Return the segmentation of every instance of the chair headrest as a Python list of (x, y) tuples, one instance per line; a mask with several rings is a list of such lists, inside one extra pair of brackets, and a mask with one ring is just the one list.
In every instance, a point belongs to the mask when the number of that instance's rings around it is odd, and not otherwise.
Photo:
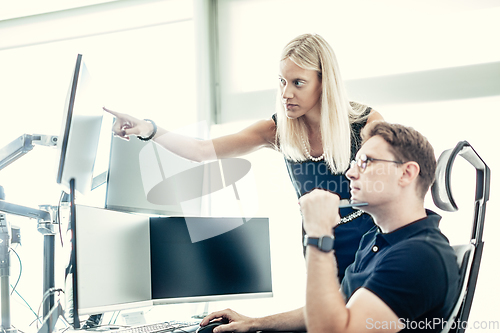
[(458, 209), (451, 190), (451, 172), (453, 164), (457, 155), (460, 155), (476, 168), (477, 181), (476, 182), (476, 200), (482, 200), (487, 201), (489, 198), (489, 184), (490, 170), (488, 167), (467, 141), (461, 141), (452, 149), (444, 151), (440, 156), (437, 163), (436, 178), (431, 188), (432, 197), (434, 202), (437, 207), (445, 211), (453, 212), (459, 210)]

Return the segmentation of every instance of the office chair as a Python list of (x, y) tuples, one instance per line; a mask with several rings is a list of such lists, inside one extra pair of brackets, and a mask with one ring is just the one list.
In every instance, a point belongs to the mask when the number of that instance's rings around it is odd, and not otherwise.
[(476, 171), (476, 188), (474, 213), (472, 230), (470, 242), (467, 244), (453, 246), (459, 267), (460, 278), (459, 283), (460, 292), (454, 308), (447, 321), (447, 324), (440, 333), (463, 333), (469, 316), (478, 276), (479, 268), (482, 255), (484, 242), (482, 240), (484, 221), (486, 209), (486, 203), (489, 199), (490, 185), (490, 169), (467, 141), (462, 141), (457, 144), (455, 148), (444, 151), (438, 159), (436, 174), (436, 180), (431, 189), (432, 197), (434, 202), (437, 207), (445, 211), (453, 212), (458, 210), (451, 191), (451, 173), (453, 164), (457, 155), (461, 156), (475, 167)]

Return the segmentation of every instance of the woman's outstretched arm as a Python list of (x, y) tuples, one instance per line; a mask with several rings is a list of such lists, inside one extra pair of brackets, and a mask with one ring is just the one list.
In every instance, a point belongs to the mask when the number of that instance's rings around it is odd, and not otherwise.
[[(203, 161), (235, 157), (244, 155), (264, 147), (270, 148), (274, 148), (275, 132), (275, 122), (271, 119), (261, 120), (236, 133), (209, 140), (201, 140), (168, 131), (160, 127), (157, 128), (157, 131), (152, 140), (166, 149), (178, 155), (187, 159), (200, 162)], [(115, 117), (115, 122), (113, 126), (113, 134), (126, 140), (132, 135), (143, 137), (149, 137), (153, 132), (153, 126), (151, 122), (133, 117), (127, 114), (122, 113), (103, 108)]]

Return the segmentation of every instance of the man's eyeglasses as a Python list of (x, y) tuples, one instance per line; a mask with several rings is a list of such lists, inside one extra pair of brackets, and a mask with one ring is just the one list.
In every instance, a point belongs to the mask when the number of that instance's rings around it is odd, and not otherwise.
[(363, 173), (366, 169), (368, 165), (369, 162), (387, 162), (399, 164), (404, 164), (404, 162), (398, 161), (389, 160), (373, 158), (369, 157), (364, 154), (362, 154), (355, 160), (353, 160), (350, 164), (351, 169), (355, 166), (357, 166), (360, 173)]

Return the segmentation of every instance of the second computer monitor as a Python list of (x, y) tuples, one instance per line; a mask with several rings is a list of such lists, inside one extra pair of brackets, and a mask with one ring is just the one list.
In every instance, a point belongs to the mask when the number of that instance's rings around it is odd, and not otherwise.
[[(254, 218), (243, 224), (241, 218), (167, 217), (167, 218), (150, 218), (151, 274), (153, 304), (222, 300), (272, 296), (271, 260), (269, 234), (269, 220), (265, 218)], [(239, 226), (213, 237), (193, 242), (192, 234), (194, 229), (205, 230), (209, 228), (223, 229), (235, 225)]]

